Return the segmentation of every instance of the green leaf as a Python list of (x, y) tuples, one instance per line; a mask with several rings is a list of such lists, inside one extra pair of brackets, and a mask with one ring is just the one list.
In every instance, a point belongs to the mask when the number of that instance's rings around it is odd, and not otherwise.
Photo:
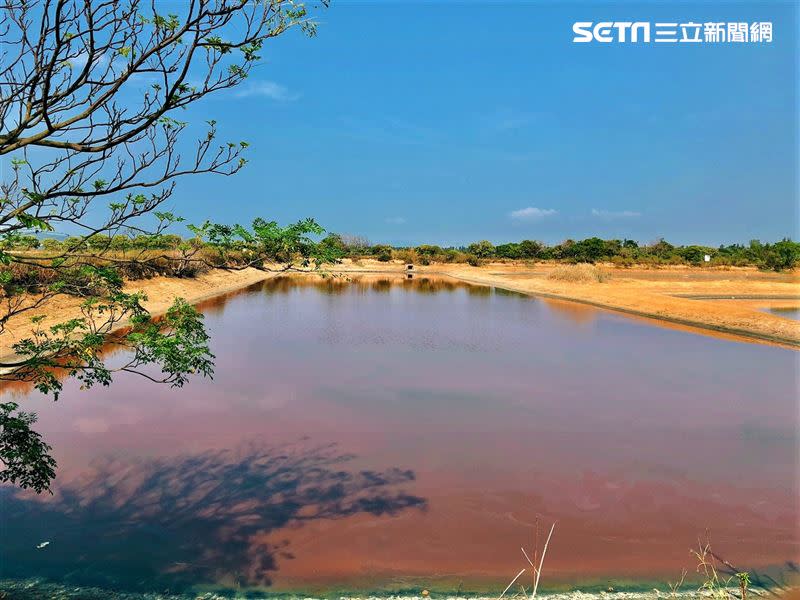
[(40, 231), (54, 231), (54, 228), (45, 220), (35, 216), (24, 213), (20, 213), (16, 215), (16, 219), (25, 227), (29, 229), (34, 229)]
[(23, 488), (32, 489), (39, 493), (50, 490), (50, 482), (55, 476), (56, 461), (50, 456), (51, 447), (42, 440), (41, 435), (30, 428), (38, 420), (34, 413), (18, 412), (18, 405), (14, 402), (0, 403), (0, 462), (4, 466), (0, 473), (0, 482), (8, 482)]

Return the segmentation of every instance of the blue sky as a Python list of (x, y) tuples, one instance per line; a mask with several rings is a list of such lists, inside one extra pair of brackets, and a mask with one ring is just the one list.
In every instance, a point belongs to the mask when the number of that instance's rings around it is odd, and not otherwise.
[[(294, 33), (265, 45), (263, 60), (244, 87), (209, 100), (189, 115), (217, 118), (222, 136), (251, 142), (248, 168), (233, 178), (204, 177), (180, 181), (172, 204), (191, 221), (245, 222), (258, 215), (284, 222), (312, 215), (332, 231), (364, 235), (376, 242), (461, 244), (484, 238), (499, 242), (529, 238), (557, 242), (569, 237), (627, 237), (646, 242), (662, 236), (672, 241), (714, 244), (798, 235), (797, 9), (794, 3), (618, 3), (360, 2), (336, 0), (320, 17), (319, 36), (311, 40)], [(573, 21), (773, 21), (774, 41), (770, 44), (572, 44)]]

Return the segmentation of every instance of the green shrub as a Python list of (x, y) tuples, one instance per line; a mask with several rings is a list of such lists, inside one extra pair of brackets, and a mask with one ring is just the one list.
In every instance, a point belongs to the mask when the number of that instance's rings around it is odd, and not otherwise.
[(531, 259), (540, 258), (542, 257), (542, 253), (545, 248), (543, 244), (537, 241), (529, 240), (524, 240), (519, 243), (519, 253), (521, 258)]
[(495, 246), (487, 240), (483, 240), (481, 241), (470, 244), (467, 248), (468, 253), (479, 258), (489, 258), (495, 256)]
[(430, 258), (442, 255), (443, 250), (440, 246), (434, 245), (420, 245), (415, 248), (416, 253), (421, 256), (425, 256)]
[(9, 235), (6, 241), (12, 248), (23, 250), (32, 250), (40, 247), (40, 241), (36, 236), (30, 235)]
[(53, 252), (61, 250), (62, 246), (62, 242), (60, 240), (53, 238), (44, 238), (41, 245), (43, 249), (49, 252)]
[(391, 246), (383, 244), (377, 244), (373, 246), (368, 250), (375, 256), (379, 256), (378, 255), (387, 253), (391, 254), (392, 250)]
[(499, 258), (514, 259), (522, 258), (522, 254), (520, 248), (521, 245), (516, 243), (509, 243), (496, 246), (494, 255)]
[(783, 240), (768, 247), (764, 263), (766, 268), (777, 271), (793, 269), (800, 261), (800, 243), (793, 242), (785, 237)]

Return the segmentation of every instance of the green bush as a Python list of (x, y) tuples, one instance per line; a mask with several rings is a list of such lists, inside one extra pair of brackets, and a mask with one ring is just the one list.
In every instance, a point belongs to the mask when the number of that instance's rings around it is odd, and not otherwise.
[(495, 246), (487, 240), (483, 240), (481, 241), (470, 244), (467, 248), (468, 253), (479, 258), (489, 258), (495, 256)]
[(518, 244), (519, 246), (518, 250), (521, 258), (531, 259), (542, 258), (542, 253), (545, 248), (541, 242), (530, 240), (524, 240)]
[(42, 240), (42, 249), (49, 251), (59, 251), (62, 247), (62, 243), (60, 240), (53, 238), (46, 238)]
[(783, 240), (767, 247), (766, 256), (764, 262), (766, 268), (777, 271), (793, 269), (800, 261), (800, 243), (794, 242), (785, 237)]
[(417, 254), (421, 256), (433, 257), (437, 256), (441, 256), (443, 254), (443, 250), (440, 246), (434, 245), (420, 245), (415, 248)]
[(387, 253), (391, 254), (393, 248), (389, 245), (377, 244), (370, 248), (371, 253), (376, 256)]
[(36, 249), (40, 247), (40, 240), (36, 236), (30, 235), (20, 235), (18, 236), (12, 236), (11, 239), (13, 247), (17, 249), (29, 250)]

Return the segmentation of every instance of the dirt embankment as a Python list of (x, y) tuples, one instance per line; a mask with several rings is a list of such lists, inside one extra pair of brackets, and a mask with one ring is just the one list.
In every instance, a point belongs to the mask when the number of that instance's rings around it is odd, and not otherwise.
[[(800, 321), (768, 312), (769, 308), (800, 309), (800, 273), (766, 273), (750, 268), (710, 269), (683, 267), (670, 267), (658, 269), (600, 267), (607, 276), (603, 282), (570, 282), (555, 280), (549, 277), (556, 265), (543, 263), (531, 264), (493, 263), (477, 267), (461, 264), (414, 265), (416, 274), (444, 275), (474, 284), (494, 286), (529, 294), (572, 301), (656, 320), (672, 326), (688, 327), (699, 333), (730, 336), (740, 340), (800, 348)], [(144, 304), (154, 315), (164, 312), (177, 296), (194, 303), (256, 283), (270, 277), (274, 273), (251, 269), (238, 271), (213, 271), (192, 279), (157, 278), (127, 282), (126, 291), (144, 291), (149, 298)], [(60, 296), (42, 308), (11, 318), (0, 338), (0, 356), (8, 356), (13, 343), (31, 334), (31, 316), (43, 314), (46, 327), (79, 315), (80, 299)], [(354, 262), (347, 260), (335, 270), (345, 273), (402, 273), (406, 265), (366, 260)]]
[[(239, 289), (271, 277), (273, 273), (250, 268), (237, 271), (215, 270), (191, 279), (156, 277), (149, 279), (126, 282), (124, 290), (130, 293), (140, 291), (146, 293), (148, 300), (142, 303), (153, 315), (163, 314), (173, 302), (176, 297), (180, 297), (194, 304), (215, 296)], [(10, 319), (0, 337), (0, 358), (12, 355), (11, 347), (15, 342), (30, 336), (33, 326), (30, 317), (43, 316), (42, 327), (46, 328), (80, 315), (81, 298), (67, 296), (59, 296), (48, 301), (44, 306), (15, 316)]]

